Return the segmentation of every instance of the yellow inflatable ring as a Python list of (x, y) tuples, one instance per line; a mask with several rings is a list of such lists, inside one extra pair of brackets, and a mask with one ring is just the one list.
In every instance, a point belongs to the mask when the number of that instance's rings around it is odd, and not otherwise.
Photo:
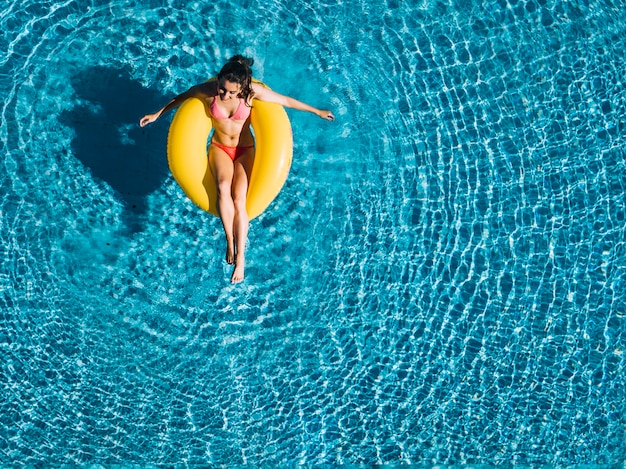
[[(214, 178), (208, 165), (207, 148), (208, 138), (212, 129), (212, 123), (208, 106), (203, 100), (196, 98), (189, 98), (182, 103), (174, 116), (169, 129), (167, 148), (168, 162), (172, 175), (190, 200), (205, 211), (217, 216), (217, 191)], [(255, 159), (249, 183), (247, 198), (247, 210), (250, 220), (261, 214), (277, 196), (286, 180), (290, 169), (293, 151), (293, 142), (291, 126), (287, 114), (281, 105), (254, 100), (251, 115), (251, 124), (255, 139)]]

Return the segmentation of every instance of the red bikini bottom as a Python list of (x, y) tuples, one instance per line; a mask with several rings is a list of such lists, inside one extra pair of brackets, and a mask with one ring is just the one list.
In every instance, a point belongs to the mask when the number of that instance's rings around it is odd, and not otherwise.
[(213, 145), (218, 148), (222, 150), (230, 157), (232, 161), (234, 161), (248, 150), (255, 147), (254, 145), (244, 146), (239, 146), (233, 147), (220, 144), (214, 141), (211, 141), (211, 145)]

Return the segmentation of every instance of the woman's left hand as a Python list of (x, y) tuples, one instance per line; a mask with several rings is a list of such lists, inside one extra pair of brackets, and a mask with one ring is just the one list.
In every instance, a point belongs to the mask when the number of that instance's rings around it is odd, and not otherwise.
[(331, 111), (325, 110), (321, 110), (318, 114), (319, 117), (327, 120), (332, 121), (336, 118), (335, 117)]

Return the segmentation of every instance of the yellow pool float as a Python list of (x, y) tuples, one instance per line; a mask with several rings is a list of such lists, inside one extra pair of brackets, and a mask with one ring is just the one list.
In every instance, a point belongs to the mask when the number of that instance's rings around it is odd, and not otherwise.
[[(217, 191), (214, 178), (208, 164), (207, 149), (208, 139), (212, 129), (212, 123), (208, 105), (200, 98), (189, 98), (182, 103), (174, 116), (169, 128), (167, 148), (168, 162), (172, 175), (190, 200), (203, 210), (217, 216)], [(293, 151), (293, 142), (291, 126), (285, 109), (277, 104), (254, 100), (251, 115), (251, 125), (255, 139), (255, 159), (250, 179), (247, 200), (248, 218), (253, 219), (262, 213), (276, 197), (287, 179), (291, 164)]]

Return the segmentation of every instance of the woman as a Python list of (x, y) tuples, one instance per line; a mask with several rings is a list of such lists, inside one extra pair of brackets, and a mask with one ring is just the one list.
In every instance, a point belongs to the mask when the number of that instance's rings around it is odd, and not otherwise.
[(139, 122), (142, 127), (157, 120), (161, 115), (174, 108), (190, 97), (195, 97), (205, 100), (210, 110), (214, 131), (208, 154), (210, 168), (215, 178), (218, 196), (217, 208), (224, 228), (227, 244), (225, 261), (234, 266), (231, 283), (239, 283), (244, 279), (245, 251), (249, 222), (246, 207), (247, 190), (255, 156), (254, 140), (250, 128), (250, 115), (254, 100), (273, 102), (289, 108), (310, 112), (330, 121), (334, 120), (334, 116), (329, 110), (321, 110), (287, 96), (282, 95), (252, 81), (251, 67), (254, 60), (236, 54), (221, 70), (216, 80), (194, 86), (185, 92), (177, 96), (155, 113), (144, 116)]

